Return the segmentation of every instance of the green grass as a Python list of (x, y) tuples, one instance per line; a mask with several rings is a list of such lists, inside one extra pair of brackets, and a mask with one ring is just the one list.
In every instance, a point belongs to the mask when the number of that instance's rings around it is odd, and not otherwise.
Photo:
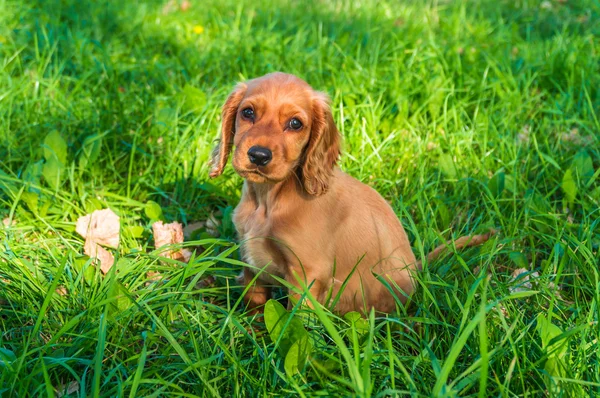
[[(157, 1), (0, 0), (0, 217), (16, 224), (0, 227), (0, 396), (60, 395), (71, 386), (71, 396), (317, 396), (586, 396), (600, 394), (599, 324), (600, 286), (600, 4), (597, 0), (563, 1), (317, 1), (193, 1), (188, 11)], [(420, 287), (408, 308), (388, 317), (372, 317), (362, 328), (323, 309), (298, 311), (315, 349), (299, 375), (287, 376), (282, 356), (260, 322), (245, 314), (234, 277), (241, 268), (230, 214), (240, 195), (241, 180), (230, 167), (220, 179), (209, 182), (207, 160), (219, 127), (219, 109), (235, 82), (277, 70), (295, 73), (332, 97), (335, 118), (345, 141), (341, 168), (375, 188), (393, 205), (420, 256), (444, 240), (494, 226), (502, 232), (486, 245), (439, 259), (419, 274)], [(159, 203), (167, 221), (194, 222), (218, 211), (220, 239), (200, 235), (202, 250), (186, 265), (162, 262), (154, 251), (150, 222), (143, 209), (149, 200)], [(108, 206), (121, 216), (122, 238), (116, 254), (118, 272), (102, 277), (83, 254), (83, 240), (74, 232), (77, 217)], [(62, 169), (44, 150), (44, 138), (56, 130), (69, 145)], [(514, 290), (524, 279), (513, 281), (511, 274), (519, 267), (531, 272), (525, 294)], [(162, 281), (148, 281), (146, 271), (161, 271)], [(217, 277), (213, 286), (196, 285), (209, 274)]]

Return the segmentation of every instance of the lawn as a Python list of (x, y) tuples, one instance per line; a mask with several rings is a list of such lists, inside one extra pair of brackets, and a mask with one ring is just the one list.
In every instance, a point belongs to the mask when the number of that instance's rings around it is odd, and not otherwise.
[[(514, 1), (342, 1), (228, 0), (182, 1), (0, 0), (0, 285), (0, 396), (460, 396), (587, 396), (600, 394), (599, 324), (600, 302), (600, 3), (596, 0)], [(409, 305), (386, 317), (374, 314), (366, 320), (337, 316), (324, 308), (292, 310), (281, 334), (266, 329), (262, 321), (245, 312), (235, 277), (242, 267), (230, 215), (240, 196), (241, 180), (229, 166), (221, 178), (208, 180), (208, 161), (220, 124), (220, 107), (236, 82), (278, 70), (294, 73), (331, 96), (334, 117), (344, 138), (341, 168), (379, 191), (391, 204), (405, 226), (418, 258), (447, 239), (495, 227), (500, 233), (481, 247), (450, 254), (427, 265), (418, 278), (419, 288)], [(84, 254), (84, 240), (75, 230), (77, 218), (108, 207), (120, 216), (121, 232), (113, 268), (106, 275)], [(188, 264), (164, 258), (155, 250), (152, 223), (158, 219), (185, 224), (204, 223), (184, 244), (196, 252)], [(303, 335), (313, 348), (290, 359), (292, 335)]]

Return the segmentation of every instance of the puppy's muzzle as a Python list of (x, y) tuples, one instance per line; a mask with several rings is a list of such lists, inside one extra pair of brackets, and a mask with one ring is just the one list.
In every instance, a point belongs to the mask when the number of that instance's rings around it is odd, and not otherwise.
[(247, 152), (250, 162), (258, 166), (266, 166), (272, 159), (272, 153), (269, 149), (259, 146), (253, 146)]

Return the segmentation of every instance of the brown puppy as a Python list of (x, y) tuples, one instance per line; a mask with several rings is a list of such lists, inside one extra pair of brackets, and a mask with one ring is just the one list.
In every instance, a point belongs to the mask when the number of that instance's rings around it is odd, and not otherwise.
[[(340, 154), (340, 135), (334, 122), (326, 95), (313, 89), (304, 81), (292, 75), (281, 73), (272, 73), (237, 86), (223, 107), (221, 137), (220, 142), (213, 155), (213, 168), (209, 176), (216, 177), (222, 173), (233, 145), (233, 168), (245, 179), (241, 201), (235, 210), (233, 220), (242, 243), (242, 254), (245, 261), (254, 267), (244, 268), (242, 280), (247, 284), (260, 274), (244, 298), (251, 308), (261, 307), (270, 297), (270, 286), (277, 282), (275, 276), (285, 280), (297, 288), (290, 292), (291, 298), (298, 298), (306, 285), (315, 299), (324, 304), (328, 297), (335, 298), (346, 283), (334, 310), (342, 314), (351, 311), (367, 312), (372, 308), (381, 312), (392, 312), (396, 305), (392, 292), (404, 303), (415, 288), (411, 275), (420, 265), (412, 251), (404, 229), (390, 206), (375, 190), (344, 173), (335, 166)], [(457, 248), (479, 244), (488, 239), (489, 235), (461, 238), (454, 243)], [(429, 255), (430, 259), (436, 257), (446, 246), (441, 246)]]

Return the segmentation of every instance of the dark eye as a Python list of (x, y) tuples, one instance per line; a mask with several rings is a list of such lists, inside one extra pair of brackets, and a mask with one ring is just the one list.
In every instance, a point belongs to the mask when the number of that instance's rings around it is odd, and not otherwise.
[(247, 119), (252, 120), (254, 119), (254, 113), (253, 109), (249, 108), (244, 108), (241, 113), (243, 117)]
[(292, 118), (289, 122), (289, 128), (292, 130), (299, 130), (303, 126), (301, 122), (296, 118)]

